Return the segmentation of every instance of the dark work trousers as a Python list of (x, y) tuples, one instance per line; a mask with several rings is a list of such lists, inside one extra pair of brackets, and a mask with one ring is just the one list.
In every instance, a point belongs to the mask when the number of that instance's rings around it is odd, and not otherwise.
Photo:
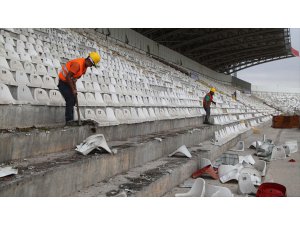
[(66, 103), (65, 118), (66, 122), (73, 120), (74, 120), (74, 108), (76, 100), (69, 85), (66, 83), (60, 80), (59, 81), (58, 87), (60, 92), (64, 98)]
[(205, 121), (203, 122), (209, 122), (210, 112), (210, 107), (206, 108), (203, 109), (206, 111)]

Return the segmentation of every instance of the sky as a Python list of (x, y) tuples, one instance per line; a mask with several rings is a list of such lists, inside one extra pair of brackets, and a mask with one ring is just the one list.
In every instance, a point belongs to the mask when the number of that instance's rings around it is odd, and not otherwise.
[[(265, 63), (242, 70), (237, 73), (237, 77), (241, 79), (249, 82), (254, 85), (259, 85), (263, 86), (270, 85), (276, 88), (277, 87), (296, 88), (300, 88), (300, 57), (293, 57), (291, 58), (285, 59), (273, 61), (274, 62)], [(290, 28), (291, 38), (291, 43), (293, 48), (300, 51), (300, 28)]]

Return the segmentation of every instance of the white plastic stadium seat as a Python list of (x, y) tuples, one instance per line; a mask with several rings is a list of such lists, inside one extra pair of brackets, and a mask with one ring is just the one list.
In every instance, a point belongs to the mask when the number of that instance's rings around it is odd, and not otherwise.
[(15, 100), (13, 98), (7, 85), (0, 83), (0, 104), (14, 104), (15, 102)]

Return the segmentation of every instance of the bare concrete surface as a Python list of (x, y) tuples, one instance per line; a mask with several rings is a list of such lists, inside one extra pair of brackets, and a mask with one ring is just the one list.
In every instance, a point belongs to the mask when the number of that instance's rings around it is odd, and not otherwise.
[[(297, 140), (298, 144), (298, 152), (292, 154), (288, 157), (286, 159), (267, 162), (267, 171), (266, 175), (262, 180), (262, 182), (272, 181), (284, 185), (287, 189), (287, 197), (300, 197), (300, 153), (299, 149), (300, 143), (300, 129), (275, 129), (268, 126), (264, 127), (259, 129), (259, 133), (253, 134), (244, 140), (245, 142), (245, 152), (227, 151), (228, 153), (233, 153), (241, 155), (247, 155), (251, 154), (256, 161), (259, 158), (253, 154), (257, 151), (256, 150), (248, 148), (252, 142), (258, 140), (262, 140), (264, 133), (267, 139), (272, 139), (276, 145), (280, 145), (289, 140)], [(238, 181), (232, 181), (222, 184), (219, 180), (215, 180), (209, 177), (203, 177), (207, 183), (218, 186), (221, 186), (229, 188), (235, 196), (240, 197), (247, 196), (249, 195), (242, 195), (237, 192), (238, 186)], [(168, 192), (163, 196), (168, 197), (173, 197), (177, 193), (183, 193), (189, 191), (190, 188), (181, 187), (179, 186), (184, 186), (184, 183), (189, 184), (193, 183), (195, 179), (189, 178), (179, 185)], [(293, 159), (297, 162), (289, 162), (290, 159)]]

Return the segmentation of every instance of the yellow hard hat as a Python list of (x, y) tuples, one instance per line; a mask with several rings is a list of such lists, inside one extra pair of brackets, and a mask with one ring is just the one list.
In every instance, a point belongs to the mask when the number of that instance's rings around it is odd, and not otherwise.
[(94, 66), (99, 63), (101, 58), (99, 54), (96, 52), (90, 52), (89, 56), (92, 60), (94, 64)]
[(209, 90), (214, 93), (216, 92), (216, 89), (213, 87)]

